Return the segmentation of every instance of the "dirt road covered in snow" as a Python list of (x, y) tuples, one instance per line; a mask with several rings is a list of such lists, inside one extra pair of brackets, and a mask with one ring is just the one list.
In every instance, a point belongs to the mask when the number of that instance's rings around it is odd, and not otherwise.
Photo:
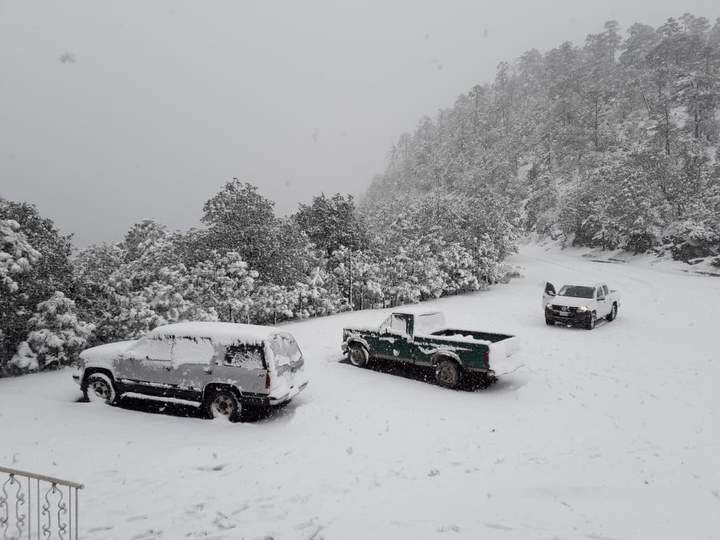
[[(80, 496), (83, 539), (246, 539), (489, 538), (512, 539), (541, 538), (716, 538), (720, 527), (720, 374), (720, 278), (691, 276), (668, 267), (652, 268), (648, 263), (602, 264), (567, 253), (526, 246), (513, 261), (524, 266), (525, 277), (481, 293), (438, 300), (427, 306), (445, 311), (451, 325), (517, 333), (521, 348), (516, 356), (525, 366), (488, 389), (471, 392), (447, 390), (420, 380), (416, 372), (395, 374), (359, 369), (338, 361), (342, 326), (380, 321), (384, 312), (358, 312), (287, 325), (304, 349), (311, 385), (296, 401), (258, 423), (229, 425), (181, 415), (182, 409), (143, 408), (134, 403), (114, 408), (74, 402), (80, 394), (67, 371), (0, 380), (0, 464), (84, 482), (87, 486)], [(556, 282), (605, 281), (622, 292), (623, 302), (617, 321), (598, 325), (594, 331), (545, 326), (541, 308), (542, 287), (547, 279)]]

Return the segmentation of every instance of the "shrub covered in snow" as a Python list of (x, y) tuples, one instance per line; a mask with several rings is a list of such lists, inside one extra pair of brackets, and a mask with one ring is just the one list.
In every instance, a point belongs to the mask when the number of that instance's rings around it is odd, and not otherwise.
[(0, 288), (7, 293), (16, 293), (19, 287), (15, 278), (30, 271), (32, 264), (38, 261), (40, 253), (32, 247), (20, 229), (20, 224), (14, 220), (0, 220)]
[(66, 297), (62, 292), (57, 292), (46, 301), (38, 304), (37, 310), (28, 322), (29, 332), (27, 339), (20, 344), (16, 353), (10, 361), (11, 366), (22, 371), (28, 371), (69, 365), (76, 360), (79, 353), (87, 344), (94, 326), (83, 322), (78, 319), (74, 302)]

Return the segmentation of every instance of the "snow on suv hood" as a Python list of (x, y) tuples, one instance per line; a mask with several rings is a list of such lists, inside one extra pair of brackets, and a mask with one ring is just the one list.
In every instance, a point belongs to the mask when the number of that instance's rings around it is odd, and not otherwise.
[(133, 344), (137, 342), (134, 339), (129, 341), (125, 341), (106, 344), (90, 348), (85, 350), (80, 354), (80, 358), (84, 361), (86, 365), (90, 364), (95, 365), (108, 365), (122, 353), (128, 349)]
[(555, 296), (548, 302), (554, 305), (574, 307), (589, 306), (594, 300), (590, 298), (582, 298), (566, 296)]

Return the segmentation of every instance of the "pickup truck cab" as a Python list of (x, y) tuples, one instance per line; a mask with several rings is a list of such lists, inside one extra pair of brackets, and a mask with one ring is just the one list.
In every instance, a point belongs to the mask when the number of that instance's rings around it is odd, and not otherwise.
[(124, 394), (143, 398), (187, 401), (204, 408), (208, 416), (236, 421), (250, 409), (265, 408), (286, 403), (306, 387), (308, 382), (304, 372), (304, 359), (299, 347), (291, 334), (271, 327), (219, 322), (191, 322), (160, 326), (138, 340), (113, 343), (90, 348), (80, 353), (80, 361), (73, 376), (87, 399), (112, 404)]
[(548, 282), (543, 297), (543, 302), (546, 324), (551, 325), (558, 323), (568, 326), (582, 326), (590, 330), (594, 329), (597, 321), (603, 318), (609, 322), (614, 320), (617, 316), (620, 305), (620, 294), (615, 290), (610, 290), (606, 283), (597, 283), (593, 285), (565, 285), (556, 292), (554, 286)]
[(443, 314), (435, 311), (423, 311), (405, 310), (394, 312), (377, 327), (344, 328), (342, 349), (354, 366), (363, 367), (372, 359), (381, 359), (433, 368), (436, 380), (443, 387), (458, 388), (467, 375), (474, 374), (489, 382), (493, 380), (496, 373), (494, 369), (496, 360), (500, 365), (514, 350), (514, 335), (448, 328)]

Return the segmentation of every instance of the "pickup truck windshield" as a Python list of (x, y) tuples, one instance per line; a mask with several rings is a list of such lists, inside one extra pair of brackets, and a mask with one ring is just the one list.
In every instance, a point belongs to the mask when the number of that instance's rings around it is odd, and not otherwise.
[(593, 298), (594, 292), (594, 288), (592, 287), (583, 286), (565, 285), (560, 290), (558, 294), (562, 296), (581, 298)]

